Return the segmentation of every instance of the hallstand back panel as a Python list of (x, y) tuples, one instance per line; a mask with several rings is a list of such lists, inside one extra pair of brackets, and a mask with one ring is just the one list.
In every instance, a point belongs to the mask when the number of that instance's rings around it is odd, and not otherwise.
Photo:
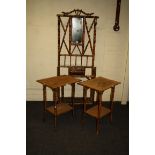
[(98, 16), (93, 16), (94, 13), (87, 13), (83, 11), (78, 9), (76, 11), (75, 9), (69, 12), (62, 12), (62, 14), (57, 14), (58, 20), (58, 58), (57, 75), (62, 75), (62, 71), (61, 70), (66, 68), (68, 71), (68, 75), (70, 75), (80, 77), (86, 77), (87, 72), (89, 72), (91, 78), (96, 76), (96, 68), (94, 65), (95, 55), (96, 35), (96, 28)]

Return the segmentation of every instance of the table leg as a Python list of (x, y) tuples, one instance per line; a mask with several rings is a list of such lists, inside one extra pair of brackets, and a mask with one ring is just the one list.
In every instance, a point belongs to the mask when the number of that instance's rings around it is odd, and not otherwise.
[(115, 87), (113, 87), (111, 88), (110, 101), (110, 107), (111, 111), (110, 114), (110, 122), (112, 122), (112, 115), (113, 107), (113, 103), (114, 97)]
[(99, 93), (96, 93), (96, 102), (98, 105), (99, 99)]
[(87, 97), (87, 88), (85, 87), (83, 87), (83, 110), (82, 114), (81, 123), (83, 125), (84, 114), (86, 111)]
[(75, 95), (75, 83), (74, 83), (70, 86), (72, 87), (71, 94), (71, 99), (73, 111), (72, 109), (72, 114), (74, 117), (75, 111), (74, 101)]
[(99, 128), (100, 120), (98, 119), (96, 119), (96, 133), (98, 136), (99, 132)]
[(43, 85), (43, 123), (45, 121), (45, 117), (46, 109), (46, 87), (47, 86)]
[(85, 86), (83, 92), (84, 90), (84, 113), (86, 110), (87, 98), (87, 88)]
[(91, 100), (93, 103), (94, 105), (94, 99), (95, 91), (92, 89), (90, 89), (90, 96)]
[(100, 126), (100, 118), (101, 108), (102, 104), (101, 106), (102, 102), (102, 96), (103, 92), (97, 92), (97, 97), (98, 95), (97, 99), (98, 97), (98, 103), (97, 101), (98, 105), (98, 116), (96, 120), (96, 133), (99, 134)]
[(53, 97), (54, 101), (54, 128), (56, 128), (57, 118), (57, 109), (58, 97), (59, 89), (53, 89), (53, 93), (54, 99)]
[(64, 102), (64, 86), (62, 86), (61, 89), (61, 97), (60, 97), (62, 102)]

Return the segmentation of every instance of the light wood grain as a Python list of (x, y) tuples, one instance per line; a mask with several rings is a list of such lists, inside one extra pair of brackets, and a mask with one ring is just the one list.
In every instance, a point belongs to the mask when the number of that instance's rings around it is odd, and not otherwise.
[(48, 87), (52, 88), (53, 89), (58, 88), (62, 86), (65, 86), (67, 84), (71, 84), (82, 81), (79, 79), (77, 79), (71, 76), (63, 75), (61, 76), (56, 76), (48, 78), (46, 78), (38, 80), (36, 81), (42, 84), (47, 86)]
[[(93, 107), (88, 109), (85, 113), (87, 113), (87, 114), (96, 118), (98, 118), (98, 105), (94, 106)], [(100, 118), (101, 118), (106, 115), (110, 113), (112, 111), (110, 109), (103, 106), (101, 106), (100, 109)]]
[(115, 86), (116, 85), (120, 84), (121, 83), (110, 79), (109, 79), (102, 77), (96, 77), (96, 78), (82, 82), (78, 83), (78, 84), (88, 88), (90, 88), (97, 91), (103, 91)]
[[(57, 115), (57, 116), (70, 111), (73, 109), (69, 104), (64, 103), (60, 103), (56, 105), (56, 107), (55, 106), (51, 106), (45, 109), (47, 110), (47, 111), (54, 115), (56, 115)], [(54, 107), (55, 108), (56, 108), (56, 114), (55, 113)]]

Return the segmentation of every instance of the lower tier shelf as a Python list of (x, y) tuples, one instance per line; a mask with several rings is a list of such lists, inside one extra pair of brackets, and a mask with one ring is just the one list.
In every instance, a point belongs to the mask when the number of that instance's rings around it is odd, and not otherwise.
[[(91, 109), (90, 107), (88, 110), (86, 110), (85, 114), (86, 113), (91, 116), (97, 118), (98, 118), (98, 106), (97, 104), (95, 107), (94, 105)], [(106, 115), (110, 113), (112, 111), (110, 109), (103, 106), (101, 106), (100, 113), (100, 117), (99, 118), (101, 118)]]
[[(56, 105), (58, 106), (56, 107), (57, 111), (57, 115), (61, 115), (62, 114), (70, 111), (74, 109), (68, 104), (66, 103), (60, 103)], [(55, 113), (54, 106), (49, 106), (51, 107), (47, 107), (46, 110), (54, 115), (55, 115)]]

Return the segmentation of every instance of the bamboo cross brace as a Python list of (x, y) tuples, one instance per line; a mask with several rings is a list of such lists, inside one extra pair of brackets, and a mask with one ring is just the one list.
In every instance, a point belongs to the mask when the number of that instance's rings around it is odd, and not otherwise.
[(89, 44), (90, 40), (89, 42), (89, 39), (85, 47), (84, 52), (85, 53)]
[(89, 28), (89, 32), (90, 32), (92, 28), (94, 23), (95, 23), (95, 17), (92, 22), (90, 27)]
[(93, 52), (93, 50), (91, 40), (88, 28), (87, 23), (87, 21), (85, 21), (86, 25), (86, 28), (88, 37), (90, 44), (91, 51)]
[(81, 55), (82, 55), (82, 53), (78, 45), (77, 46), (77, 47)]
[(77, 45), (75, 45), (71, 53), (72, 55)]
[[(90, 27), (89, 28), (88, 32), (90, 33), (90, 32), (92, 28), (94, 24), (95, 26), (94, 22), (95, 23), (95, 17), (93, 21), (93, 22), (92, 22)], [(89, 39), (85, 47), (83, 54), (85, 53), (90, 42), (90, 41)], [(93, 44), (93, 46), (94, 46), (94, 45)], [(94, 49), (94, 48), (93, 47), (93, 49)]]
[(64, 39), (63, 41), (68, 52), (70, 54), (69, 50), (65, 41)]
[[(64, 40), (66, 35), (67, 30), (69, 23), (69, 19), (67, 23), (65, 30), (64, 27), (65, 26), (62, 26), (64, 31), (64, 33), (61, 44), (60, 48), (60, 52), (61, 51), (63, 43), (64, 43), (67, 50), (69, 54), (70, 54), (66, 44)], [(63, 24), (61, 20), (61, 17), (60, 20), (61, 25), (63, 25)]]

